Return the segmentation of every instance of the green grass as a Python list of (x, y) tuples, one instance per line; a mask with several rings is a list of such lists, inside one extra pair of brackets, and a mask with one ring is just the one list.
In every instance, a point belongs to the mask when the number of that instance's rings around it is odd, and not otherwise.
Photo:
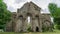
[(54, 30), (54, 32), (41, 32), (43, 33), (38, 32), (34, 32), (24, 33), (20, 33), (8, 32), (0, 32), (0, 34), (60, 34), (60, 30)]

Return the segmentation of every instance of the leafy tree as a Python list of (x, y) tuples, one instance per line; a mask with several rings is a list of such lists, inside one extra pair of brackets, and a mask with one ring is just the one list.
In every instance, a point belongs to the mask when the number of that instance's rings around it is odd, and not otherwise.
[(6, 4), (2, 1), (4, 0), (0, 0), (0, 29), (4, 29), (5, 25), (7, 22), (8, 20), (9, 22), (11, 18), (9, 17), (11, 17), (11, 13), (8, 9), (7, 11), (7, 7)]
[(57, 8), (55, 13), (54, 22), (56, 22), (57, 25), (60, 25), (60, 8)]
[(54, 23), (58, 25), (56, 26), (59, 30), (60, 28), (60, 8), (58, 8), (56, 4), (52, 3), (50, 3), (48, 7), (50, 11), (51, 15), (54, 19)]
[(52, 17), (55, 17), (55, 13), (57, 8), (57, 5), (54, 3), (50, 3), (48, 7), (50, 11)]

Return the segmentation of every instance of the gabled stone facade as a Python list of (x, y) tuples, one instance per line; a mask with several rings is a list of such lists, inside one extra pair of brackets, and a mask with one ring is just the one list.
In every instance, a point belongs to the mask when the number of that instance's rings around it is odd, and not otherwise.
[[(19, 9), (17, 9), (17, 13), (14, 12), (14, 13), (12, 13), (12, 20), (11, 20), (12, 22), (10, 27), (8, 26), (8, 27), (6, 27), (6, 32), (8, 29), (12, 28), (11, 30), (14, 32), (27, 32), (27, 23), (29, 22), (27, 21), (27, 17), (30, 16), (30, 24), (31, 24), (31, 29), (33, 32), (37, 32), (38, 31), (38, 32), (42, 32), (44, 27), (46, 27), (46, 30), (48, 26), (48, 30), (52, 30), (52, 25), (51, 25), (52, 23), (51, 23), (50, 14), (41, 14), (41, 8), (34, 4), (33, 2), (28, 2), (23, 5), (23, 7)], [(9, 27), (9, 28), (8, 27)]]

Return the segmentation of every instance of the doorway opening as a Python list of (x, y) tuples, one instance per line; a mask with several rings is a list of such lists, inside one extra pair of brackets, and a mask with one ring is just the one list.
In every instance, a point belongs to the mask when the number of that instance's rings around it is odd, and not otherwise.
[(37, 26), (36, 28), (36, 32), (39, 32), (39, 28)]

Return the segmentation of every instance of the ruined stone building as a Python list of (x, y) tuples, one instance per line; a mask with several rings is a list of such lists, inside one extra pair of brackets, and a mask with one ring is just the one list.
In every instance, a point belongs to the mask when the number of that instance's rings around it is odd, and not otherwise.
[(32, 2), (28, 2), (26, 3), (19, 9), (17, 9), (17, 12), (13, 12), (12, 14), (12, 18), (11, 22), (8, 23), (6, 27), (6, 31), (12, 32), (10, 31), (17, 32), (27, 32), (27, 26), (28, 20), (27, 22), (28, 15), (30, 18), (30, 23), (31, 27), (30, 25), (32, 31), (34, 32), (38, 32), (36, 31), (41, 32), (43, 31), (43, 28), (47, 28), (48, 26), (48, 30), (52, 30), (51, 19), (50, 18), (50, 14), (43, 14), (45, 13), (41, 14), (41, 8)]

